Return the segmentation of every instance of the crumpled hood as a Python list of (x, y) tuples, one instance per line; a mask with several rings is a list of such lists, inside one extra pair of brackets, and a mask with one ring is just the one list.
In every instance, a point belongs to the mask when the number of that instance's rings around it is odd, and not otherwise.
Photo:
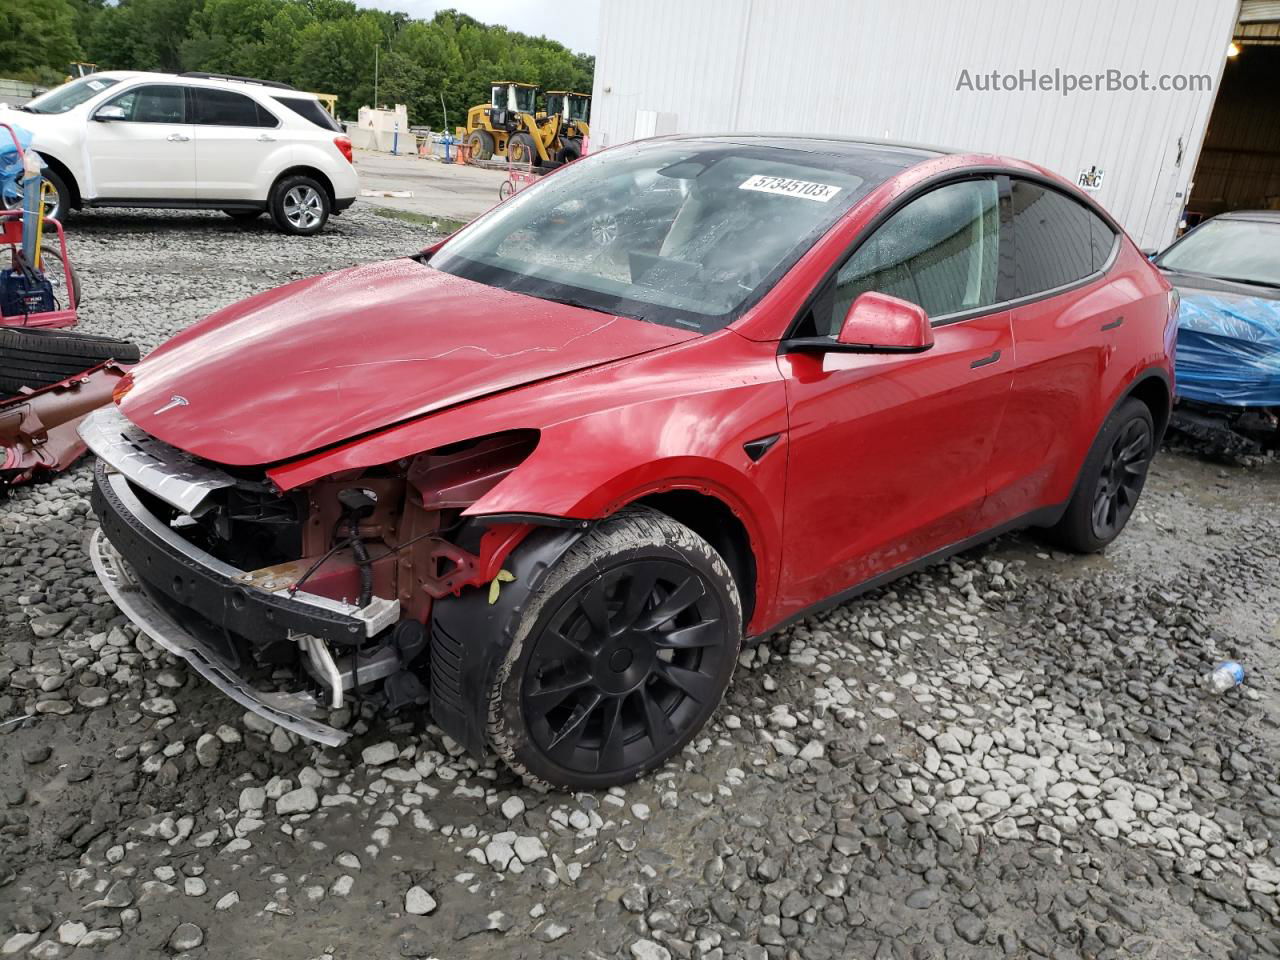
[(370, 431), (489, 394), (672, 345), (695, 337), (695, 333), (563, 305), (489, 287), (404, 259), (353, 268), (289, 284), (220, 310), (167, 342), (134, 368), (132, 387), (119, 404), (123, 413), (147, 433), (202, 458), (229, 465), (255, 465), (287, 460)]

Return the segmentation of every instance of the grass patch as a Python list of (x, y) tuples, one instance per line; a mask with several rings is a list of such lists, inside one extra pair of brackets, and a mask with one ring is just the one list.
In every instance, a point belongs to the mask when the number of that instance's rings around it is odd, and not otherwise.
[(384, 207), (375, 207), (374, 212), (378, 215), (386, 218), (398, 220), (423, 226), (435, 232), (446, 234), (452, 234), (465, 225), (468, 221)]

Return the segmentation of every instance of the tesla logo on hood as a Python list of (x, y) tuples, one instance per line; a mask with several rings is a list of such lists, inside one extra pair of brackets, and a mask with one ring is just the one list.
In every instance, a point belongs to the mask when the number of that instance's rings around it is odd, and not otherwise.
[(180, 395), (173, 395), (168, 402), (156, 410), (153, 415), (159, 415), (177, 407), (189, 405), (188, 399)]

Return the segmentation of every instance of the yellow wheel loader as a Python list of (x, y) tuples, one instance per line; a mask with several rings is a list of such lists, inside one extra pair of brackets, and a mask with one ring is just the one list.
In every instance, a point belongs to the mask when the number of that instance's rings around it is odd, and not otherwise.
[(537, 86), (514, 82), (499, 82), (491, 85), (491, 102), (472, 107), (468, 112), (466, 128), (459, 132), (474, 159), (506, 158), (510, 163), (528, 164), (537, 167), (553, 162), (558, 140), (560, 118), (536, 115)]
[(546, 117), (559, 118), (554, 157), (560, 163), (572, 162), (582, 155), (584, 142), (589, 135), (590, 95), (565, 91), (547, 91), (546, 96)]

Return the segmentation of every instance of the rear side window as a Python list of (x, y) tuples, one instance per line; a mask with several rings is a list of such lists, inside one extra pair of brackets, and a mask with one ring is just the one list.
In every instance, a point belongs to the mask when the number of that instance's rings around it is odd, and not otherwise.
[(274, 100), (318, 127), (337, 132), (343, 132), (341, 127), (333, 117), (315, 100), (306, 98), (290, 97), (273, 97)]
[(996, 303), (999, 259), (999, 202), (996, 181), (983, 179), (947, 184), (910, 202), (879, 227), (837, 273), (834, 298), (824, 334), (837, 333), (852, 302), (863, 292), (876, 291), (918, 304), (932, 318), (978, 309)]
[(1012, 183), (1012, 216), (1014, 251), (1015, 297), (1025, 297), (1071, 284), (1100, 269), (1109, 257), (1117, 237), (1109, 225), (1085, 206), (1057, 191), (1033, 182), (1014, 179)]
[(108, 105), (121, 107), (125, 112), (125, 120), (129, 122), (181, 124), (187, 122), (185, 88), (181, 86), (156, 84), (135, 87), (110, 101)]
[(277, 119), (252, 98), (229, 90), (195, 88), (195, 123), (205, 125), (251, 127), (274, 127), (278, 125)]

